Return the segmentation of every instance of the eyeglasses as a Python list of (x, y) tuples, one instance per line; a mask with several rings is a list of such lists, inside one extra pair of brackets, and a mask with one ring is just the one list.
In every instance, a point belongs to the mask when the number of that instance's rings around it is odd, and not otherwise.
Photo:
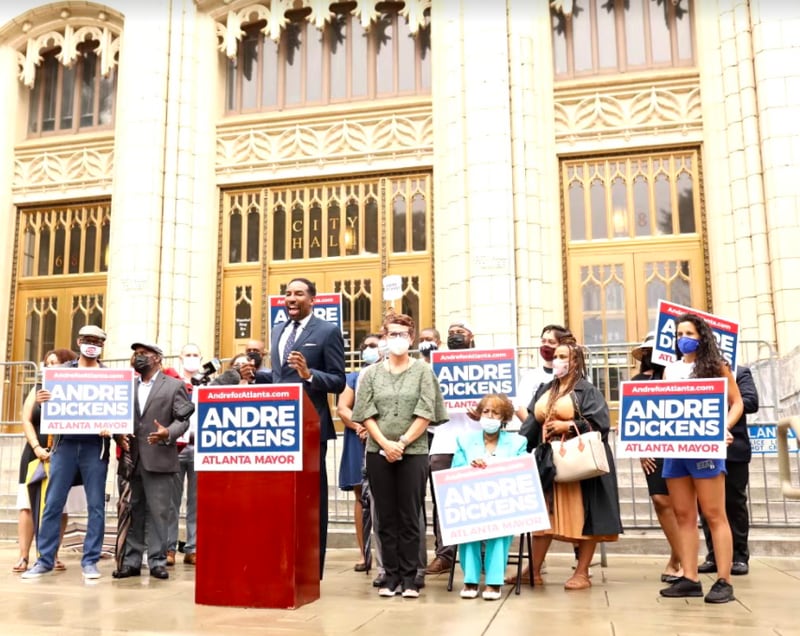
[(389, 338), (406, 338), (406, 339), (410, 337), (410, 333), (407, 331), (390, 331), (385, 335)]
[(377, 348), (379, 347), (378, 343), (369, 343), (365, 345), (365, 348)]

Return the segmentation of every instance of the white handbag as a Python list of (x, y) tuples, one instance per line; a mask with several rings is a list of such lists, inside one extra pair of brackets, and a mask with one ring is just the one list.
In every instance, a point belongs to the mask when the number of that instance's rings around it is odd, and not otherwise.
[[(553, 459), (556, 469), (555, 482), (574, 482), (599, 476), (610, 472), (608, 460), (600, 432), (596, 431), (591, 431), (566, 440), (564, 435), (560, 441), (552, 440)], [(573, 425), (577, 433), (577, 426)]]

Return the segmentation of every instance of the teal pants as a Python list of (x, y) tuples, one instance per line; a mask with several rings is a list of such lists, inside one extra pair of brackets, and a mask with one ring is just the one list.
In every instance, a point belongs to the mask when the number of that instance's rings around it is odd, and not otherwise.
[[(504, 537), (461, 544), (459, 548), (459, 559), (464, 575), (464, 584), (476, 584), (480, 583), (481, 570), (485, 570), (485, 585), (502, 586), (504, 581), (505, 571), (510, 545), (514, 536)], [(482, 564), (481, 555), (481, 543), (485, 543), (485, 564)]]

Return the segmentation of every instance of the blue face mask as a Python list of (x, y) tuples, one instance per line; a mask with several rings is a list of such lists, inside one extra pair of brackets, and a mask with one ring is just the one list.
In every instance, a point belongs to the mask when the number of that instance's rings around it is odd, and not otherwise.
[(678, 339), (677, 344), (678, 348), (682, 354), (690, 354), (696, 352), (699, 347), (699, 340), (692, 338), (683, 336)]
[(367, 347), (361, 353), (361, 357), (363, 362), (368, 365), (374, 363), (378, 361), (380, 357), (380, 353), (377, 347)]

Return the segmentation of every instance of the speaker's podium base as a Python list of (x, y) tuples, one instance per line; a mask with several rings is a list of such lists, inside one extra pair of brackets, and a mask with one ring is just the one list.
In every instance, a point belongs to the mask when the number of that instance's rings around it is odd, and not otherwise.
[(319, 599), (320, 592), (319, 521), (320, 471), (320, 450), (318, 418), (312, 402), (303, 394), (303, 471), (294, 472), (199, 472), (197, 488), (197, 553), (195, 603), (218, 606), (287, 609), (296, 608)]

